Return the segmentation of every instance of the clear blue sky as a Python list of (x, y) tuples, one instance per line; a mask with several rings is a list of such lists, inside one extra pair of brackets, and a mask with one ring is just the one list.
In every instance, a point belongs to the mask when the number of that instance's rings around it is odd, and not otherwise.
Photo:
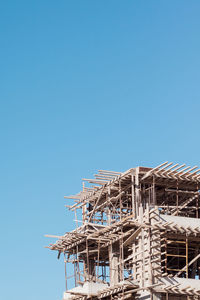
[(107, 169), (121, 171), (140, 165), (155, 166), (167, 160), (192, 165), (200, 164), (199, 116), (200, 106), (200, 0), (189, 1), (179, 0), (172, 1), (64, 0), (56, 1), (46, 0), (20, 1), (0, 1), (0, 141), (0, 196), (1, 202), (0, 229), (1, 233), (0, 278), (1, 285), (0, 298), (6, 300), (14, 299), (19, 300), (61, 300), (64, 284), (64, 265), (62, 259), (58, 261), (55, 253), (43, 248), (52, 240), (44, 238), (43, 234), (61, 234), (72, 229), (74, 225), (73, 216), (67, 213), (63, 196), (80, 191), (82, 177), (90, 177), (98, 169)]

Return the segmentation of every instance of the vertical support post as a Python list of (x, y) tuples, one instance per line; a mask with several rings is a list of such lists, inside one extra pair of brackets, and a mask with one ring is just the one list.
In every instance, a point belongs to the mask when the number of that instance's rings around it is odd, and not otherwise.
[(97, 264), (97, 283), (99, 280), (99, 269), (100, 255), (100, 241), (98, 241), (98, 251)]
[(188, 238), (186, 235), (186, 278), (188, 278)]
[(67, 264), (65, 253), (64, 251), (64, 256), (65, 270), (65, 286), (67, 292), (67, 271), (66, 262)]
[(132, 252), (134, 256), (134, 258), (132, 258), (133, 264), (133, 270), (132, 268), (133, 276), (133, 280), (137, 281), (136, 280), (136, 262), (135, 264), (136, 256), (136, 250), (135, 241), (133, 241), (132, 250)]
[(80, 270), (79, 261), (78, 252), (79, 254), (78, 244), (76, 248), (77, 258), (77, 267), (78, 279), (79, 283), (81, 281), (80, 274)]
[[(112, 286), (119, 282), (118, 278), (119, 276), (118, 272), (119, 266), (118, 268), (119, 256), (119, 251), (117, 246), (112, 244), (108, 247), (109, 255), (109, 262), (110, 280), (110, 285)], [(110, 207), (108, 207), (108, 213), (107, 222), (108, 226), (111, 225), (111, 214)], [(110, 186), (108, 189), (108, 201), (110, 198)]]
[[(158, 281), (158, 277), (161, 276), (161, 241), (160, 243), (161, 237), (160, 230), (158, 229), (151, 229), (151, 259), (153, 260), (152, 265), (152, 270), (153, 284), (156, 284)], [(159, 212), (158, 207), (155, 206), (156, 211), (151, 215), (151, 225), (153, 225), (159, 221)], [(161, 299), (161, 294), (159, 293), (153, 293), (152, 298), (155, 300)], [(153, 184), (154, 188), (153, 189), (155, 194), (155, 181)]]
[(88, 241), (86, 238), (86, 270), (87, 274), (86, 279), (89, 280), (89, 252), (88, 245)]
[(176, 214), (178, 217), (178, 210), (179, 200), (179, 196), (178, 191), (179, 187), (178, 183), (178, 179), (177, 178), (176, 187), (176, 212), (177, 210)]
[(109, 248), (109, 258), (110, 276), (110, 286), (113, 286), (119, 282), (119, 266), (118, 268), (119, 260), (119, 244), (117, 245), (112, 244)]
[[(149, 285), (152, 285), (153, 284), (152, 271), (151, 256), (150, 257), (151, 249), (151, 230), (149, 227), (146, 231), (147, 247), (148, 251), (147, 256), (148, 254), (148, 265), (149, 263), (148, 270), (148, 281)], [(147, 224), (148, 223), (150, 223), (150, 218), (149, 205), (147, 202), (146, 207)]]
[(136, 210), (136, 216), (135, 216), (136, 218), (139, 214), (139, 210), (140, 198), (140, 194), (139, 179), (139, 169), (137, 166), (135, 176), (135, 200), (136, 208), (135, 206)]
[(76, 257), (74, 251), (73, 252), (73, 261), (74, 269), (74, 273), (75, 287), (77, 286), (77, 279), (76, 266)]
[(134, 179), (134, 175), (132, 170), (131, 179), (131, 184), (132, 182), (131, 188), (132, 202), (132, 214), (134, 217), (134, 218), (136, 217), (136, 213), (135, 208), (136, 210), (135, 205), (135, 194)]
[(122, 203), (121, 190), (121, 181), (119, 178), (119, 189), (120, 199), (119, 197), (120, 205), (120, 222), (122, 218)]
[(153, 174), (153, 178), (152, 189), (153, 203), (153, 206), (157, 205), (156, 204), (156, 199), (155, 186), (155, 177)]
[[(199, 218), (199, 194), (198, 197), (196, 199), (196, 218)], [(199, 189), (198, 183), (197, 184), (197, 193)]]
[[(144, 287), (144, 264), (143, 266), (144, 261), (142, 260), (144, 260), (143, 256), (144, 254), (143, 249), (144, 251), (144, 244), (143, 231), (143, 227), (142, 229), (139, 235), (138, 234), (139, 240), (139, 244), (140, 260), (140, 264), (139, 262), (140, 268), (140, 287)], [(143, 222), (143, 208), (140, 204), (139, 211), (139, 221), (141, 225)]]
[[(83, 225), (84, 225), (86, 221), (86, 205), (85, 203), (82, 207), (82, 220), (83, 222), (82, 221)], [(83, 181), (82, 185), (83, 183), (83, 193), (85, 190), (85, 184)]]

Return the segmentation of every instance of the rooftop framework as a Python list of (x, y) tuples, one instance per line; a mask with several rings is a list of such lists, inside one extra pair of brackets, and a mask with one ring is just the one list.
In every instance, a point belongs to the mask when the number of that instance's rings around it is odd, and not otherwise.
[[(72, 205), (67, 204), (68, 209), (74, 211), (77, 219), (77, 209), (82, 211), (82, 224), (71, 232), (66, 233), (62, 236), (51, 236), (59, 239), (54, 243), (49, 245), (50, 250), (58, 250), (58, 258), (63, 252), (65, 265), (66, 291), (62, 299), (158, 299), (200, 299), (200, 199), (199, 195), (200, 183), (200, 170), (197, 166), (191, 167), (166, 162), (154, 168), (139, 167), (130, 169), (123, 173), (111, 171), (100, 170), (94, 175), (94, 179), (82, 179), (90, 185), (83, 185), (83, 190), (76, 195), (65, 197), (74, 201)], [(74, 279), (74, 288), (67, 289), (67, 281), (72, 275)], [(73, 265), (73, 275), (67, 273), (69, 263)]]

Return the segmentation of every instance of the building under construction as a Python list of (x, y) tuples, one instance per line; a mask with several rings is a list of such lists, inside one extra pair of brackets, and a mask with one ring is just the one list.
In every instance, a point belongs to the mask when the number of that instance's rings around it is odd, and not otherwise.
[[(200, 169), (166, 162), (154, 168), (140, 167), (132, 168), (123, 173), (119, 172), (100, 170), (94, 175), (94, 179), (83, 179), (83, 190), (76, 195), (65, 198), (74, 200), (66, 206), (75, 213), (77, 228), (60, 236), (48, 236), (58, 238), (54, 244), (50, 244), (48, 248), (58, 251), (58, 257), (63, 254), (65, 265), (66, 290), (63, 296), (63, 300), (70, 299), (171, 299), (200, 299), (200, 198), (199, 194), (200, 186)], [(78, 210), (81, 210), (82, 220), (77, 220)], [(74, 286), (69, 285), (67, 281), (73, 277)]]

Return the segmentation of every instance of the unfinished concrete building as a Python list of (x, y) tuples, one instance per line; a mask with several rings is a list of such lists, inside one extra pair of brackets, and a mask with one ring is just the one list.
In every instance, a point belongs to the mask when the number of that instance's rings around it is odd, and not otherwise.
[[(83, 186), (83, 190), (75, 196), (65, 197), (74, 201), (73, 205), (67, 205), (70, 210), (74, 211), (76, 216), (79, 208), (82, 216), (81, 224), (75, 229), (59, 237), (55, 243), (49, 245), (49, 249), (58, 251), (58, 255), (64, 254), (66, 285), (66, 289), (62, 299), (178, 299), (200, 299), (200, 199), (199, 195), (200, 183), (200, 169), (166, 162), (154, 168), (140, 167), (133, 168), (123, 173), (103, 170), (99, 170), (94, 179), (82, 179), (89, 183), (89, 187)], [(67, 281), (74, 276), (74, 287), (70, 286), (67, 290)], [(68, 274), (68, 263), (73, 265), (73, 274)]]

